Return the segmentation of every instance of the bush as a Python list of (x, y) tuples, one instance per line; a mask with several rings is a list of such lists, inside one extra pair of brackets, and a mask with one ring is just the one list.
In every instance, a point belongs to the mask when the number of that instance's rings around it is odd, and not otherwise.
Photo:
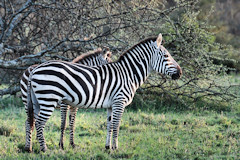
[[(95, 4), (93, 0), (80, 2), (74, 1), (68, 2), (64, 0), (58, 3), (52, 3), (49, 1), (39, 1), (37, 6), (41, 8), (37, 9), (35, 2), (31, 3), (26, 2), (16, 3), (6, 5), (6, 9), (5, 19), (10, 19), (16, 17), (24, 17), (22, 12), (17, 12), (18, 9), (27, 5), (26, 12), (27, 17), (20, 19), (14, 24), (8, 24), (14, 29), (8, 32), (9, 27), (2, 27), (3, 31), (10, 34), (2, 34), (3, 38), (0, 41), (2, 53), (0, 68), (4, 68), (3, 74), (5, 78), (0, 79), (0, 83), (9, 83), (6, 91), (1, 89), (0, 94), (13, 94), (19, 90), (19, 78), (22, 70), (35, 63), (40, 63), (50, 59), (70, 60), (82, 53), (94, 48), (101, 46), (108, 46), (113, 52), (115, 57), (134, 44), (149, 36), (156, 36), (161, 32), (166, 42), (164, 46), (166, 47), (183, 69), (183, 75), (180, 81), (175, 81), (165, 80), (169, 77), (160, 76), (155, 74), (151, 75), (147, 82), (138, 93), (145, 94), (159, 95), (168, 100), (177, 100), (184, 104), (186, 100), (190, 100), (194, 102), (201, 99), (217, 102), (228, 102), (236, 99), (237, 95), (233, 92), (239, 85), (232, 85), (229, 81), (226, 71), (236, 63), (232, 60), (225, 57), (235, 51), (229, 47), (216, 43), (216, 36), (210, 32), (213, 27), (208, 24), (208, 15), (199, 20), (200, 14), (196, 0), (187, 0), (163, 2), (155, 0), (147, 1), (100, 1)], [(151, 106), (159, 107), (155, 103), (151, 96), (148, 97)], [(17, 16), (11, 12), (12, 8), (16, 11)], [(34, 10), (34, 14), (30, 14)]]
[(177, 99), (184, 102), (186, 100), (190, 100), (191, 102), (195, 102), (199, 100), (212, 103), (213, 102), (217, 103), (222, 102), (234, 102), (239, 95), (232, 90), (235, 88), (240, 88), (239, 84), (235, 85), (229, 81), (231, 77), (225, 72), (231, 70), (231, 64), (234, 64), (234, 60), (224, 58), (230, 52), (232, 52), (232, 48), (215, 42), (215, 35), (208, 31), (214, 26), (210, 26), (207, 22), (207, 18), (205, 21), (199, 21), (198, 18), (199, 12), (196, 11), (196, 5), (191, 5), (191, 7), (187, 7), (171, 14), (163, 19), (161, 25), (158, 30), (164, 33), (165, 46), (180, 65), (183, 71), (183, 75), (181, 79), (177, 81), (166, 80), (167, 77), (152, 75), (140, 92), (143, 93), (161, 95), (165, 98), (171, 97), (171, 99)]

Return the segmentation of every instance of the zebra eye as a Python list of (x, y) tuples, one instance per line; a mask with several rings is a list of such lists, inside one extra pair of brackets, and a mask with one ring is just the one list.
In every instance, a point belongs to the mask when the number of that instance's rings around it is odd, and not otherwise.
[(163, 57), (168, 58), (168, 55), (166, 54), (163, 55), (165, 56)]

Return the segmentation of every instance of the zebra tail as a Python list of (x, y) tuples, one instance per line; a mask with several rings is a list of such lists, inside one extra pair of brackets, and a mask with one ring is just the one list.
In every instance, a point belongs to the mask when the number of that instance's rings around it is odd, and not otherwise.
[(28, 116), (30, 124), (31, 129), (33, 127), (34, 119), (33, 104), (32, 100), (31, 85), (31, 80), (28, 81), (27, 92), (27, 104)]

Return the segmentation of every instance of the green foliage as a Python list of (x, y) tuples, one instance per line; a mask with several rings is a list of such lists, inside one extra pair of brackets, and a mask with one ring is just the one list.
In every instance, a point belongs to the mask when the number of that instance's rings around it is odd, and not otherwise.
[(212, 25), (216, 27), (212, 27), (209, 31), (213, 33), (215, 33), (216, 41), (216, 42), (227, 45), (231, 45), (233, 48), (233, 52), (229, 51), (227, 51), (225, 56), (224, 56), (220, 54), (218, 56), (222, 58), (231, 58), (236, 60), (236, 64), (232, 67), (238, 70), (239, 71), (240, 70), (239, 43), (240, 39), (239, 16), (239, 10), (240, 2), (238, 1), (225, 1), (227, 0), (222, 1), (210, 0), (212, 1), (206, 0), (200, 0), (198, 4), (199, 8), (201, 12), (198, 17), (198, 20), (201, 21), (205, 19)]
[(23, 107), (23, 104), (21, 99), (15, 96), (8, 96), (10, 95), (6, 96), (0, 97), (0, 109), (14, 107), (16, 106)]
[[(144, 86), (142, 91), (138, 93), (152, 94), (157, 95), (161, 95), (165, 98), (178, 99), (182, 104), (190, 102), (194, 103), (199, 101), (216, 102), (214, 103), (223, 102), (236, 102), (239, 94), (235, 92), (233, 88), (240, 88), (239, 84), (235, 85), (229, 81), (233, 77), (225, 73), (231, 69), (229, 68), (236, 68), (236, 61), (225, 57), (234, 51), (230, 46), (222, 45), (216, 42), (216, 36), (210, 31), (212, 27), (208, 23), (207, 19), (199, 21), (198, 18), (200, 12), (196, 10), (197, 5), (194, 4), (189, 7), (182, 8), (164, 17), (161, 24), (158, 28), (159, 32), (163, 33), (165, 41), (164, 45), (169, 51), (182, 68), (183, 72), (181, 79), (176, 82), (170, 80), (166, 80), (166, 77), (161, 77), (158, 75), (153, 75)], [(151, 102), (155, 97), (149, 100)]]

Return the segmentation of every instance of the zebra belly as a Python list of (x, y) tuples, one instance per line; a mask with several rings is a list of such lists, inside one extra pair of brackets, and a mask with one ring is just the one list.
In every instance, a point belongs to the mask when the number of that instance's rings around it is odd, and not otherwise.
[(90, 108), (94, 109), (99, 108), (110, 108), (111, 106), (111, 104), (109, 100), (108, 99), (107, 97), (102, 103), (96, 102), (91, 103), (90, 105), (78, 104), (75, 103), (70, 101), (66, 99), (65, 101), (64, 99), (64, 103), (68, 104), (72, 106), (74, 106), (80, 108), (87, 108), (85, 109)]

